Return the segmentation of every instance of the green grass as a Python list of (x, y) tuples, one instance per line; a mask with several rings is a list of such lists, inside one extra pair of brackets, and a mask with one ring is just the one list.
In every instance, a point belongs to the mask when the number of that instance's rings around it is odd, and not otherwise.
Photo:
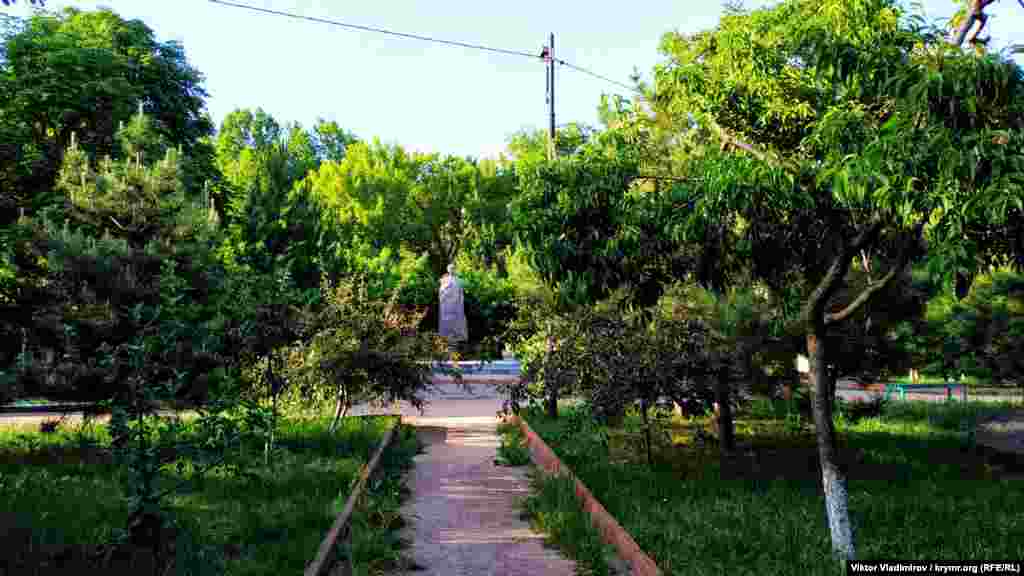
[[(617, 554), (612, 547), (603, 543), (599, 534), (592, 524), (588, 515), (580, 508), (575, 492), (575, 483), (565, 476), (552, 477), (541, 474), (537, 469), (530, 469), (531, 494), (522, 503), (523, 515), (538, 532), (546, 534), (550, 543), (561, 549), (577, 561), (577, 574), (583, 575), (604, 576), (617, 573), (611, 569)], [(517, 424), (503, 423), (497, 428), (501, 438), (496, 464), (510, 466), (520, 466), (530, 464), (531, 460), (522, 432)]]
[(508, 423), (503, 423), (498, 426), (498, 431), (501, 437), (501, 442), (498, 448), (497, 453), (496, 464), (507, 466), (521, 466), (531, 463), (530, 455), (525, 443), (525, 438), (522, 434), (518, 426)]
[[(742, 414), (736, 425), (740, 449), (734, 457), (722, 461), (714, 444), (702, 445), (693, 439), (695, 428), (713, 429), (707, 419), (677, 420), (656, 433), (656, 466), (648, 468), (635, 416), (629, 417), (623, 429), (609, 430), (589, 424), (584, 415), (568, 411), (554, 422), (535, 412), (528, 415), (529, 422), (667, 574), (680, 574), (842, 574), (842, 568), (830, 560), (830, 547), (812, 430), (806, 421), (787, 424), (775, 416), (783, 407), (764, 406), (757, 415)], [(1018, 512), (1024, 504), (1024, 490), (1017, 472), (995, 469), (970, 447), (969, 427), (987, 413), (1007, 406), (909, 402), (889, 404), (879, 417), (838, 418), (840, 453), (849, 466), (850, 503), (860, 559), (953, 560), (1024, 557), (1024, 524)], [(533, 514), (563, 512), (556, 502), (541, 499)]]
[[(279, 427), (277, 448), (269, 466), (263, 466), (263, 446), (256, 442), (244, 446), (232, 459), (240, 466), (212, 473), (168, 500), (175, 527), (176, 566), (181, 574), (217, 574), (250, 575), (301, 572), (315, 554), (322, 539), (347, 498), (359, 470), (391, 424), (387, 417), (346, 419), (334, 434), (327, 432), (328, 419), (286, 419)], [(99, 545), (111, 540), (124, 526), (128, 508), (119, 478), (124, 471), (112, 461), (105, 427), (95, 424), (92, 430), (78, 433), (71, 427), (49, 434), (38, 433), (38, 427), (0, 428), (0, 511), (0, 534), (4, 534), (3, 550), (16, 551), (5, 558), (13, 575), (61, 555), (82, 561)], [(401, 524), (397, 511), (403, 496), (401, 477), (419, 446), (407, 431), (382, 459), (383, 470), (353, 520), (353, 543), (357, 574), (384, 574), (395, 565), (402, 544), (395, 535)], [(181, 470), (172, 470), (164, 482), (177, 482), (191, 474), (191, 462), (183, 460)]]
[(588, 514), (582, 510), (575, 493), (575, 484), (568, 476), (546, 477), (533, 470), (531, 474), (532, 494), (523, 501), (523, 511), (534, 529), (547, 535), (549, 541), (577, 562), (577, 574), (589, 576), (606, 576), (625, 572), (614, 568), (618, 556), (613, 547), (604, 543), (592, 524)]

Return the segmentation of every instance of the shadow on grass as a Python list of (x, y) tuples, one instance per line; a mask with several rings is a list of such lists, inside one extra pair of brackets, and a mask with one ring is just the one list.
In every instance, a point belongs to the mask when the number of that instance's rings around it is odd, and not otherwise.
[[(172, 524), (164, 535), (164, 557), (174, 559), (175, 573), (184, 574), (271, 574), (300, 570), (314, 555), (320, 541), (347, 497), (361, 465), (366, 462), (388, 426), (388, 419), (347, 419), (339, 431), (327, 434), (324, 422), (284, 422), (270, 468), (263, 467), (262, 443), (248, 443), (231, 458), (238, 467), (225, 469), (187, 486), (170, 499)], [(37, 438), (25, 434), (0, 438), (0, 517), (0, 574), (151, 574), (155, 559), (150, 551), (123, 545), (113, 546), (127, 517), (127, 502), (118, 478), (122, 471), (105, 447), (75, 443), (73, 436)], [(386, 453), (382, 466), (397, 469), (407, 464), (410, 449), (406, 441), (402, 450)], [(392, 531), (396, 521), (370, 517), (367, 526), (385, 525), (385, 533)], [(188, 461), (182, 474), (170, 473), (162, 481), (166, 487), (188, 476)], [(374, 547), (384, 537), (376, 533), (367, 546)], [(398, 509), (380, 504), (378, 510)], [(367, 556), (372, 559), (379, 555), (373, 550)]]
[[(780, 422), (748, 426), (738, 421), (738, 451), (723, 460), (714, 442), (699, 443), (686, 435), (709, 422), (692, 422), (672, 428), (674, 442), (660, 441), (654, 466), (647, 465), (640, 433), (614, 432), (621, 438), (604, 444), (594, 439), (594, 430), (566, 430), (573, 418), (552, 422), (531, 414), (530, 423), (667, 574), (843, 574), (842, 568), (830, 560), (830, 548), (816, 447), (809, 427), (795, 429)], [(959, 560), (1021, 556), (1024, 551), (1024, 528), (1016, 513), (1024, 503), (1024, 488), (1015, 480), (1017, 471), (992, 465), (989, 455), (973, 446), (963, 427), (996, 407), (960, 406), (942, 407), (908, 404), (885, 410), (883, 416), (839, 424), (840, 455), (848, 471), (850, 504), (861, 559), (918, 560), (932, 559)]]

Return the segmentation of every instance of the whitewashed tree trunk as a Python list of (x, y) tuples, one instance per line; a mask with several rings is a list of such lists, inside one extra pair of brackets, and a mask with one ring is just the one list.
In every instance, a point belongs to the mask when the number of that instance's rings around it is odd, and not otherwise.
[(826, 366), (825, 328), (822, 322), (807, 336), (810, 370), (809, 374), (811, 389), (813, 393), (812, 406), (815, 423), (817, 444), (821, 468), (826, 511), (831, 537), (833, 552), (842, 558), (851, 560), (855, 558), (854, 537), (849, 513), (847, 485), (845, 473), (838, 464), (835, 429), (833, 415), (831, 375)]

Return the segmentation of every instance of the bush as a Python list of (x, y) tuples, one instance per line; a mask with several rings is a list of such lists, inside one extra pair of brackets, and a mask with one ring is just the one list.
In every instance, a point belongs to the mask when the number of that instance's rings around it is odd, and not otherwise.
[(414, 328), (422, 318), (420, 314), (406, 310), (397, 304), (397, 293), (388, 301), (371, 298), (365, 279), (349, 279), (335, 285), (325, 282), (322, 289), (326, 305), (308, 319), (311, 338), (292, 347), (289, 354), (288, 379), (293, 382), (291, 393), (302, 403), (313, 406), (326, 402), (335, 402), (335, 423), (355, 404), (367, 401), (408, 401), (418, 408), (423, 404), (422, 392), (430, 385), (430, 366), (419, 361), (425, 359), (441, 360), (444, 352), (441, 341), (427, 333), (416, 332)]
[(893, 331), (892, 338), (910, 354), (914, 355), (924, 371), (941, 375), (949, 379), (957, 378), (962, 374), (975, 378), (1000, 383), (1020, 384), (1024, 368), (1024, 275), (1006, 270), (997, 270), (977, 278), (966, 298), (958, 301), (951, 288), (947, 288), (928, 301), (924, 319), (914, 325), (906, 322)]
[(689, 412), (702, 412), (714, 401), (708, 378), (716, 369), (712, 359), (707, 353), (709, 332), (704, 324), (694, 318), (632, 306), (629, 291), (619, 289), (607, 299), (590, 306), (579, 306), (567, 311), (557, 308), (551, 299), (535, 300), (525, 307), (515, 327), (519, 334), (515, 352), (523, 367), (522, 383), (515, 392), (524, 401), (542, 396), (582, 393), (597, 419), (606, 422), (620, 421), (628, 407), (639, 401), (650, 408), (662, 397), (670, 398)]

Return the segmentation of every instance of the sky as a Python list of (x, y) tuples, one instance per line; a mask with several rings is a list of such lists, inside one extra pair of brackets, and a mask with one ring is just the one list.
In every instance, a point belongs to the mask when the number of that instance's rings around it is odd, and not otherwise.
[[(108, 7), (127, 19), (140, 19), (156, 32), (158, 39), (182, 41), (191, 64), (205, 75), (209, 112), (217, 124), (233, 109), (261, 107), (281, 122), (298, 122), (308, 127), (319, 118), (332, 120), (363, 139), (378, 138), (413, 150), (475, 157), (496, 156), (515, 131), (548, 127), (545, 64), (537, 59), (453, 47), (259, 13), (200, 0), (47, 0), (48, 10), (70, 5), (85, 9)], [(235, 3), (371, 27), (537, 54), (554, 32), (556, 57), (628, 85), (634, 67), (646, 78), (661, 59), (656, 47), (666, 31), (692, 32), (715, 27), (722, 10), (718, 0), (637, 0), (621, 3), (574, 0), (519, 0), (512, 2), (453, 0), (347, 0), (231, 0)], [(555, 82), (556, 123), (578, 122), (597, 125), (597, 109), (602, 93), (628, 94), (621, 87), (560, 65)], [(1001, 0), (986, 10), (991, 15), (987, 30), (995, 47), (1024, 42), (1024, 8), (1012, 0)], [(955, 12), (955, 0), (924, 0), (923, 5), (928, 18), (947, 18)], [(27, 0), (19, 0), (17, 5), (0, 10), (17, 16), (30, 13)], [(766, 4), (764, 0), (747, 0), (748, 8)]]

